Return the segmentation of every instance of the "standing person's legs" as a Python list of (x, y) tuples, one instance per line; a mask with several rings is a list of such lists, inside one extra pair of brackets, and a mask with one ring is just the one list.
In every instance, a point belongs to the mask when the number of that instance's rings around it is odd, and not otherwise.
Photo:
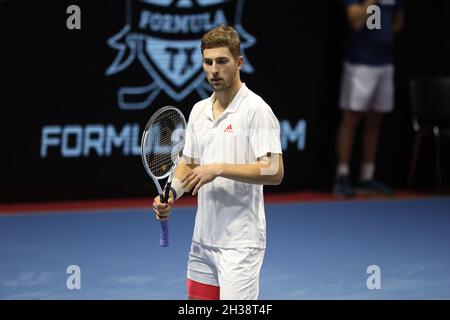
[(345, 62), (343, 68), (341, 83), (340, 100), (340, 108), (343, 112), (338, 132), (336, 145), (338, 160), (336, 171), (336, 182), (332, 192), (337, 195), (341, 195), (349, 197), (355, 195), (350, 183), (350, 163), (356, 131), (363, 115), (368, 111), (371, 100), (376, 87), (376, 69), (370, 66)]
[(374, 178), (376, 166), (376, 162), (380, 130), (384, 113), (392, 112), (394, 105), (394, 84), (393, 80), (394, 70), (392, 65), (387, 65), (379, 67), (377, 85), (373, 100), (373, 108), (366, 116), (363, 136), (362, 157), (361, 168), (358, 186), (358, 191), (365, 193), (382, 193), (392, 195), (393, 190)]

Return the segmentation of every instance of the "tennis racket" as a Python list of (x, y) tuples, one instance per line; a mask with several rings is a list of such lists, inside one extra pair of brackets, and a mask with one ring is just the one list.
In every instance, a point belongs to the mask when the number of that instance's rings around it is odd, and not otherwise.
[[(162, 203), (167, 203), (168, 199), (174, 171), (180, 159), (184, 144), (184, 134), (186, 126), (186, 121), (181, 111), (173, 106), (166, 106), (157, 110), (148, 121), (144, 129), (141, 142), (141, 155), (143, 164), (146, 171), (153, 181), (158, 191)], [(160, 246), (168, 246), (169, 242), (169, 231), (167, 221), (161, 221)], [(161, 186), (160, 181), (168, 177), (164, 190)]]

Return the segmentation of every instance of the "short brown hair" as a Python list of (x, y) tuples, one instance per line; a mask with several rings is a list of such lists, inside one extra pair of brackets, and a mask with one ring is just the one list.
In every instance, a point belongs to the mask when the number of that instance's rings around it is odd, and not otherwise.
[(202, 37), (201, 44), (201, 48), (202, 56), (205, 49), (209, 49), (221, 47), (227, 47), (230, 51), (233, 57), (237, 59), (240, 55), (240, 41), (239, 36), (237, 32), (233, 27), (222, 25), (214, 28), (208, 32)]

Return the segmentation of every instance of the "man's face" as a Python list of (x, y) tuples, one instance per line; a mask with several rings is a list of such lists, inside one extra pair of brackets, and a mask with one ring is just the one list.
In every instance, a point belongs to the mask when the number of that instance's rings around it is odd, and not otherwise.
[(203, 52), (203, 69), (206, 75), (208, 81), (216, 92), (225, 90), (231, 87), (236, 80), (243, 61), (243, 57), (239, 57), (236, 61), (227, 47), (218, 47), (220, 48), (205, 49)]

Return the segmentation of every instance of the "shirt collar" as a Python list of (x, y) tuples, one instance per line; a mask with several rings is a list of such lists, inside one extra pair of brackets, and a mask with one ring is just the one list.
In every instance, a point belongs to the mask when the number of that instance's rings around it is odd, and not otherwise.
[[(241, 100), (246, 96), (248, 92), (248, 88), (246, 86), (243, 82), (239, 90), (227, 108), (225, 109), (223, 114), (236, 112), (238, 109), (240, 105)], [(213, 120), (212, 105), (213, 100), (214, 102), (215, 93), (213, 93), (210, 98), (209, 101), (209, 105), (207, 114), (210, 119)]]

